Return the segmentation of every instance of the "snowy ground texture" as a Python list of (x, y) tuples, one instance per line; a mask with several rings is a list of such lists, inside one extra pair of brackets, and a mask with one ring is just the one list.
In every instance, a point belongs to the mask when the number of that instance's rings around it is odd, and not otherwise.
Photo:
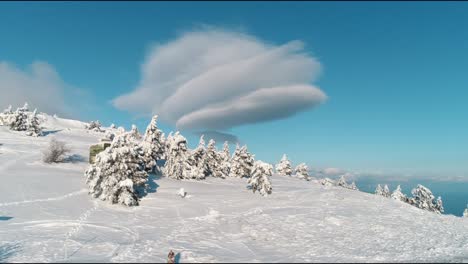
[[(98, 142), (98, 133), (84, 131), (80, 122), (48, 117), (46, 137), (32, 138), (0, 126), (0, 262), (165, 262), (170, 248), (177, 253), (177, 260), (181, 262), (426, 262), (468, 262), (468, 219), (447, 215), (437, 215), (388, 198), (336, 187), (324, 187), (314, 181), (308, 182), (291, 177), (272, 176), (273, 194), (264, 198), (246, 189), (246, 179), (209, 179), (202, 181), (179, 181), (155, 177), (151, 178), (151, 193), (144, 197), (138, 207), (128, 208), (92, 199), (87, 193), (84, 176), (87, 163), (89, 145)], [(51, 136), (68, 142), (75, 156), (73, 162), (52, 165), (41, 163), (41, 152)], [(189, 195), (184, 199), (176, 194), (182, 187)]]

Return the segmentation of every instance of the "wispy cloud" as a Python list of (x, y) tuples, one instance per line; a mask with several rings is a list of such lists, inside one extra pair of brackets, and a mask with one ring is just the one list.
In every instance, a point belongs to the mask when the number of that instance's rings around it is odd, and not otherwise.
[(24, 70), (4, 61), (0, 63), (0, 107), (5, 108), (9, 105), (16, 107), (20, 107), (27, 101), (31, 108), (38, 108), (39, 111), (66, 116), (74, 116), (79, 115), (80, 109), (77, 109), (73, 106), (79, 106), (78, 101), (83, 102), (85, 98), (90, 97), (84, 91), (76, 88), (64, 82), (56, 70), (46, 62), (40, 61), (36, 61), (27, 66)]
[(311, 84), (320, 72), (320, 63), (305, 52), (302, 41), (292, 41), (283, 45), (275, 45), (267, 43), (245, 33), (210, 28), (202, 30), (187, 32), (170, 42), (153, 47), (142, 67), (142, 77), (138, 86), (131, 92), (115, 98), (113, 103), (116, 108), (142, 114), (159, 114), (161, 120), (174, 125), (179, 129), (196, 131), (211, 130), (226, 130), (236, 126), (285, 118), (305, 109), (316, 106), (326, 100), (326, 94)]

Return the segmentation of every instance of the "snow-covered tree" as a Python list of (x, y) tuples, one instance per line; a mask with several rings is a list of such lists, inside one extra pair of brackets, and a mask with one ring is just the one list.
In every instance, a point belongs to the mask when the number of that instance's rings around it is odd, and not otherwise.
[(463, 217), (468, 218), (468, 205), (467, 203), (467, 208), (464, 210)]
[(117, 203), (129, 206), (133, 206), (138, 205), (139, 199), (144, 192), (147, 186), (147, 176), (142, 158), (142, 151), (141, 146), (128, 135), (124, 134), (116, 136), (109, 147), (97, 155), (95, 162), (85, 171), (86, 181), (89, 188), (89, 193), (94, 197), (113, 203)]
[(116, 127), (116, 126), (113, 122), (110, 126), (111, 129), (115, 129)]
[(309, 181), (310, 181), (310, 179), (308, 171), (308, 166), (304, 163), (300, 163), (302, 164), (297, 165), (295, 169), (296, 178), (297, 176), (299, 179), (303, 179)]
[(229, 147), (229, 145), (227, 141), (224, 142), (224, 143), (222, 152), (218, 153), (220, 158), (220, 171), (222, 174), (223, 175), (222, 178), (228, 177), (230, 173), (231, 162), (231, 157)]
[(376, 188), (375, 193), (377, 195), (385, 196), (384, 193), (384, 191), (380, 184), (378, 184)]
[(194, 179), (200, 180), (205, 178), (208, 174), (208, 166), (206, 156), (206, 151), (204, 138), (203, 134), (200, 138), (199, 145), (194, 150), (190, 151), (190, 154), (188, 158), (188, 163), (190, 164), (191, 170), (191, 178)]
[(426, 187), (422, 185), (418, 184), (416, 188), (414, 188), (411, 192), (413, 196), (413, 197), (408, 200), (410, 204), (422, 209), (438, 213), (443, 213), (443, 210), (442, 201), (440, 197), (435, 201), (434, 200), (435, 198), (431, 191)]
[(284, 176), (291, 176), (293, 172), (292, 169), (291, 163), (288, 159), (286, 155), (287, 154), (283, 154), (282, 158), (278, 164), (276, 166), (276, 172)]
[(28, 129), (28, 117), (27, 110), (28, 112), (28, 107), (27, 103), (22, 107), (17, 109), (9, 118), (9, 125), (11, 130), (20, 131), (27, 131)]
[(156, 161), (162, 159), (165, 149), (164, 143), (165, 144), (162, 131), (157, 127), (157, 121), (158, 115), (154, 115), (150, 123), (147, 127), (145, 133), (143, 137), (142, 145), (143, 153), (143, 158), (145, 161), (147, 171), (154, 171), (156, 165)]
[(254, 156), (248, 152), (247, 147), (245, 145), (241, 147), (240, 148), (238, 144), (231, 160), (230, 174), (228, 175), (231, 177), (236, 177), (240, 178), (245, 177), (250, 177), (253, 168), (254, 162)]
[(248, 181), (248, 186), (252, 189), (254, 193), (258, 190), (261, 195), (266, 196), (272, 192), (271, 182), (269, 178), (273, 174), (273, 169), (272, 165), (259, 160), (254, 162), (253, 170), (252, 171), (252, 175)]
[(165, 176), (171, 178), (179, 180), (183, 179), (187, 179), (191, 178), (191, 165), (188, 161), (188, 155), (187, 142), (186, 138), (179, 134), (178, 130), (173, 136), (171, 132), (168, 136), (166, 142), (166, 161), (162, 171)]
[(85, 124), (85, 127), (86, 129), (98, 132), (103, 132), (103, 130), (101, 128), (101, 122), (100, 124), (99, 120), (95, 120), (97, 121), (92, 121), (87, 124)]
[(396, 189), (395, 189), (391, 195), (391, 198), (397, 200), (405, 202), (409, 201), (408, 200), (408, 199), (405, 194), (402, 193), (400, 185), (398, 185)]
[(347, 188), (353, 190), (359, 190), (356, 185), (354, 181), (349, 185), (348, 186)]
[(37, 109), (36, 109), (28, 116), (27, 121), (27, 133), (25, 133), (29, 136), (36, 136), (34, 137), (42, 136), (42, 129), (40, 125), (39, 119), (37, 116)]
[(222, 170), (222, 164), (223, 160), (221, 155), (217, 151), (214, 139), (210, 139), (207, 146), (206, 151), (206, 162), (208, 171), (208, 175), (210, 175), (213, 177), (221, 178), (225, 178), (225, 175)]
[(335, 186), (336, 184), (336, 182), (329, 178), (326, 178), (322, 179), (318, 182), (321, 182), (319, 183), (325, 186)]
[(391, 195), (389, 188), (387, 184), (385, 184), (383, 188), (383, 196), (386, 197), (390, 197)]
[(336, 184), (338, 184), (336, 185), (342, 187), (346, 188), (348, 187), (348, 183), (347, 183), (344, 175), (342, 175), (339, 180), (338, 180)]
[(4, 114), (12, 114), (13, 113), (12, 109), (12, 105), (8, 105), (10, 106), (4, 110), (3, 113)]
[(136, 125), (132, 124), (132, 127), (130, 131), (129, 130), (129, 135), (134, 138), (134, 139), (139, 140), (142, 138), (141, 134), (140, 134), (138, 129)]

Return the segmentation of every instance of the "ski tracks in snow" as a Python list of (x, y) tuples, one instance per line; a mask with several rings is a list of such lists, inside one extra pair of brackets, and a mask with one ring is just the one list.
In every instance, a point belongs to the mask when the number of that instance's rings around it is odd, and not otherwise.
[(81, 189), (81, 190), (63, 195), (61, 196), (48, 198), (40, 199), (26, 200), (14, 202), (0, 203), (0, 207), (1, 207), (26, 204), (30, 203), (43, 202), (56, 201), (61, 200), (74, 196), (82, 194), (87, 192), (87, 190), (85, 189)]

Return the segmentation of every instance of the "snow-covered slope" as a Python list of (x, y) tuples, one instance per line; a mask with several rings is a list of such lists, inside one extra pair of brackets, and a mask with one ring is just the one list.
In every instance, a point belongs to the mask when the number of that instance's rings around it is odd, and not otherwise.
[[(94, 200), (87, 194), (84, 175), (87, 164), (89, 145), (98, 141), (99, 134), (85, 131), (81, 122), (55, 118), (48, 116), (46, 123), (46, 137), (32, 138), (0, 126), (0, 262), (74, 262), (78, 261), (151, 262), (165, 262), (170, 249), (176, 251), (179, 262), (328, 262), (433, 261), (468, 262), (468, 219), (428, 212), (394, 200), (366, 193), (335, 187), (324, 187), (314, 181), (308, 182), (290, 177), (272, 176), (273, 194), (264, 198), (246, 189), (246, 180), (229, 178), (225, 180), (212, 178), (202, 181), (179, 181), (152, 176), (151, 181), (151, 192), (141, 200), (141, 206), (129, 208)], [(41, 162), (41, 151), (51, 136), (69, 143), (76, 162), (49, 165)], [(187, 197), (182, 199), (177, 193), (181, 187), (185, 189)]]

